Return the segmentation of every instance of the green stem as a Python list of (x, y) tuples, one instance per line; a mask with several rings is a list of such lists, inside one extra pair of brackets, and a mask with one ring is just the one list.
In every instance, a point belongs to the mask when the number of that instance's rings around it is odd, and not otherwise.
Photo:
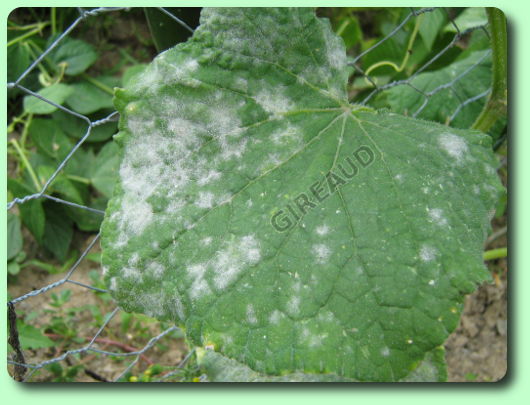
[(56, 36), (55, 35), (57, 31), (56, 12), (56, 7), (51, 7), (51, 22), (52, 36)]
[(77, 182), (89, 185), (91, 184), (91, 180), (90, 179), (79, 176), (69, 174), (65, 176), (67, 177), (66, 178), (71, 180)]
[(16, 139), (12, 139), (10, 142), (14, 147), (18, 154), (21, 160), (28, 172), (34, 184), (35, 188), (37, 192), (41, 189), (41, 184), (40, 184), (36, 175), (31, 165), (27, 159), (24, 152), (21, 148)]
[(88, 74), (83, 73), (81, 76), (86, 80), (103, 91), (111, 95), (114, 95), (114, 90), (100, 81), (87, 75)]
[(135, 65), (138, 64), (140, 64), (140, 61), (139, 61), (130, 54), (126, 49), (120, 48), (118, 50), (120, 54), (122, 57), (130, 62)]
[[(412, 48), (419, 30), (420, 25), (422, 16), (419, 16), (416, 20), (413, 30), (408, 42), (406, 51), (400, 66), (395, 63), (391, 61), (384, 60), (376, 63), (372, 65), (366, 70), (365, 75), (367, 76), (374, 70), (382, 66), (389, 66), (393, 68), (399, 74), (406, 66), (410, 57), (412, 50)], [(365, 79), (367, 82), (368, 80), (366, 77)]]
[(26, 141), (29, 133), (29, 128), (31, 124), (33, 118), (33, 114), (31, 113), (29, 113), (27, 118), (24, 124), (24, 126), (21, 137), (21, 147), (25, 150)]
[(23, 40), (41, 32), (44, 27), (48, 25), (47, 21), (46, 23), (42, 23), (40, 24), (35, 28), (13, 39), (7, 43), (7, 47), (11, 46)]
[(503, 247), (505, 248), (500, 248), (489, 250), (484, 252), (483, 257), (484, 261), (493, 260), (507, 257), (507, 247)]
[(497, 120), (507, 116), (507, 40), (506, 19), (504, 13), (500, 10), (496, 8), (487, 8), (488, 21), (491, 33), (492, 61), (492, 91), (481, 113), (472, 126), (473, 129), (477, 129), (483, 132), (488, 132)]

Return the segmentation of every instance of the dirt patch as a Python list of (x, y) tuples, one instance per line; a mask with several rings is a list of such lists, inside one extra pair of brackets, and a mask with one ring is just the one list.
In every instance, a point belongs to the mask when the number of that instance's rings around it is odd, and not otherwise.
[(492, 284), (482, 285), (477, 291), (466, 298), (464, 310), (459, 326), (446, 343), (446, 358), (448, 365), (448, 380), (454, 382), (491, 382), (501, 380), (507, 371), (507, 304), (506, 300), (507, 290), (506, 280), (500, 280), (499, 284)]
[[(94, 306), (102, 315), (109, 314), (115, 307), (114, 301), (97, 296), (94, 291), (71, 283), (65, 283), (46, 292), (36, 295), (16, 304), (16, 313), (23, 319), (30, 314), (38, 314), (27, 323), (44, 330), (46, 335), (56, 343), (55, 347), (33, 350), (24, 350), (25, 362), (29, 364), (37, 364), (59, 356), (67, 351), (84, 347), (96, 334), (100, 326), (89, 307)], [(126, 330), (122, 328), (123, 320), (120, 311), (106, 327), (95, 343), (96, 348), (112, 352), (123, 353), (142, 349), (150, 339), (158, 335), (167, 327), (156, 320), (143, 317)], [(111, 381), (118, 377), (134, 357), (120, 358), (83, 351), (78, 357), (70, 356), (60, 363), (64, 370), (76, 365), (83, 366), (72, 381), (83, 382), (95, 382), (94, 376), (85, 374), (85, 370), (102, 378)], [(168, 336), (160, 340), (158, 344), (146, 351), (132, 371), (132, 375), (141, 375), (152, 363), (173, 369), (181, 361), (187, 351), (183, 338)], [(35, 268), (26, 268), (19, 275), (16, 283), (9, 284), (8, 291), (13, 298), (62, 280), (67, 274), (50, 274)], [(72, 280), (88, 285), (93, 283), (89, 275), (90, 271), (100, 271), (99, 264), (84, 259), (71, 276)], [(61, 316), (70, 319), (68, 323), (75, 332), (75, 336), (64, 337), (59, 335), (57, 331), (49, 328), (56, 316)], [(72, 291), (71, 298), (59, 309), (51, 305), (52, 301), (51, 294), (59, 295), (67, 289)], [(43, 370), (34, 376), (30, 381), (52, 381), (54, 377), (49, 371)], [(89, 244), (93, 237), (87, 238), (81, 250)], [(99, 250), (96, 245), (92, 251)]]

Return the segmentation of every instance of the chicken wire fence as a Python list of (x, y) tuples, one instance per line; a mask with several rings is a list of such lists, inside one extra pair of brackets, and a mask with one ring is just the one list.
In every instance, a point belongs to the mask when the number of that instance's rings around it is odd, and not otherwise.
[[(7, 360), (9, 371), (17, 381), (31, 381), (35, 373), (49, 365), (92, 353), (103, 356), (123, 357), (131, 360), (112, 381), (117, 381), (123, 378), (157, 342), (172, 332), (177, 331), (178, 327), (172, 326), (155, 335), (141, 349), (122, 351), (106, 351), (101, 337), (111, 321), (121, 310), (118, 306), (104, 316), (104, 320), (87, 344), (77, 348), (68, 350), (52, 358), (39, 362), (31, 362), (27, 355), (21, 347), (18, 335), (16, 305), (64, 285), (71, 284), (101, 293), (107, 293), (106, 290), (73, 279), (80, 264), (99, 240), (99, 232), (93, 238), (77, 260), (60, 280), (31, 291), (7, 302), (9, 330), (8, 342), (13, 349)], [(402, 30), (409, 21), (427, 13), (431, 13), (439, 8), (434, 8), (412, 9), (388, 34), (365, 50), (349, 60), (349, 64), (354, 70), (354, 77), (364, 78), (370, 86), (370, 90), (362, 100), (356, 100), (361, 104), (366, 104), (381, 92), (399, 86), (408, 86), (423, 97), (423, 101), (415, 111), (407, 112), (413, 117), (418, 116), (431, 101), (433, 96), (448, 88), (458, 98), (460, 96), (454, 87), (461, 82), (491, 54), (491, 50), (460, 73), (452, 76), (449, 80), (428, 91), (424, 91), (413, 84), (416, 78), (473, 31), (482, 29), (489, 38), (486, 23), (461, 30), (453, 17), (443, 8), (455, 33), (452, 39), (444, 48), (405, 79), (392, 81), (379, 86), (374, 77), (360, 67), (360, 60)], [(45, 199), (101, 215), (104, 215), (104, 211), (62, 199), (47, 193), (50, 186), (72, 157), (91, 135), (93, 128), (112, 121), (117, 121), (119, 116), (116, 110), (104, 118), (95, 121), (66, 107), (60, 105), (21, 85), (22, 80), (42, 62), (46, 56), (78, 26), (88, 19), (95, 18), (109, 12), (127, 12), (130, 8), (104, 7), (89, 10), (78, 8), (79, 15), (69, 27), (60, 34), (42, 54), (35, 59), (16, 81), (7, 83), (7, 89), (18, 89), (51, 105), (60, 110), (84, 121), (87, 125), (86, 131), (47, 180), (39, 192), (14, 199), (7, 204), (8, 211), (18, 204), (22, 204), (35, 199)], [(464, 107), (488, 96), (491, 91), (491, 87), (480, 93), (465, 99), (459, 99), (459, 103), (447, 120), (447, 124), (451, 123)], [(165, 381), (178, 374), (195, 352), (191, 349), (184, 358), (170, 370), (161, 375), (158, 381)], [(188, 31), (194, 32), (185, 22), (164, 8), (159, 8), (160, 11), (170, 17)], [(92, 372), (92, 377), (97, 380), (107, 380)]]

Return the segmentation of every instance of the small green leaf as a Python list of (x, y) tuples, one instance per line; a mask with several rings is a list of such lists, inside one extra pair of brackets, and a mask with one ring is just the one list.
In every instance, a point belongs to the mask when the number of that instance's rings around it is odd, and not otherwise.
[[(67, 98), (73, 93), (73, 88), (67, 84), (57, 83), (38, 91), (38, 94), (47, 99), (61, 106)], [(32, 95), (24, 96), (24, 110), (29, 113), (38, 114), (50, 114), (58, 109), (56, 107)]]
[[(51, 184), (49, 189), (59, 194), (68, 201), (83, 205), (84, 201), (83, 195), (85, 190), (81, 190), (81, 186), (68, 179), (63, 173), (59, 173)], [(37, 174), (41, 182), (46, 182), (52, 175), (56, 169), (49, 166), (41, 166), (37, 168)], [(86, 188), (86, 185), (82, 185)]]
[(28, 50), (28, 47), (18, 43), (14, 45), (7, 48), (7, 59), (10, 63), (7, 63), (7, 78), (8, 82), (12, 82), (16, 81), (21, 74), (27, 69), (31, 62), (31, 57)]
[(461, 32), (469, 29), (487, 25), (488, 21), (485, 8), (483, 7), (470, 7), (465, 9), (462, 13), (460, 13), (454, 21), (454, 24), (450, 22), (445, 26), (444, 31), (454, 33), (458, 32), (456, 26)]
[(419, 33), (427, 49), (431, 50), (438, 35), (441, 29), (445, 25), (447, 18), (447, 13), (442, 9), (438, 8), (430, 12), (425, 13), (420, 16), (420, 20)]
[(117, 177), (120, 159), (119, 148), (116, 143), (107, 143), (101, 150), (96, 157), (91, 175), (91, 179), (93, 186), (104, 195), (109, 198), (111, 197)]
[(48, 119), (34, 118), (31, 123), (28, 129), (30, 137), (39, 151), (57, 161), (62, 161), (71, 150), (73, 146), (73, 144), (60, 128), (56, 121)]
[(73, 235), (73, 223), (66, 213), (65, 209), (62, 205), (52, 202), (47, 202), (44, 204), (46, 215), (46, 220), (43, 241), (44, 247), (54, 254), (57, 259), (65, 262)]
[(20, 271), (20, 264), (13, 260), (14, 261), (9, 261), (7, 264), (7, 270), (10, 275), (16, 276)]
[(17, 327), (19, 335), (19, 338), (22, 349), (38, 349), (52, 347), (56, 344), (52, 340), (45, 336), (40, 330), (35, 327), (31, 325), (26, 324), (21, 321), (17, 321)]
[[(45, 213), (42, 204), (43, 203), (41, 199), (34, 199), (23, 203), (25, 204), (18, 205), (22, 222), (29, 230), (33, 235), (39, 244), (42, 244), (45, 225)], [(16, 197), (21, 198), (34, 193), (36, 191), (19, 181), (8, 177), (8, 190)]]
[[(85, 121), (63, 111), (56, 111), (51, 117), (58, 123), (62, 130), (68, 135), (76, 139), (80, 139), (86, 134), (88, 127)], [(116, 133), (117, 126), (116, 122), (109, 122), (92, 128), (90, 136), (87, 138), (86, 142), (100, 142), (108, 140), (112, 135)], [(103, 118), (108, 114), (101, 115), (96, 113), (89, 118), (93, 121)]]
[(22, 238), (20, 221), (17, 215), (8, 212), (7, 215), (7, 262), (16, 257), (21, 250), (23, 245), (23, 240)]
[(83, 72), (97, 60), (98, 56), (93, 46), (82, 40), (77, 39), (65, 38), (56, 50), (51, 53), (51, 58), (57, 65), (62, 64), (66, 65), (65, 73), (68, 75), (77, 75)]
[[(179, 43), (187, 40), (191, 35), (190, 31), (185, 28), (174, 19), (164, 13), (160, 10), (153, 7), (145, 7), (144, 10), (153, 41), (158, 52), (161, 52)], [(171, 7), (165, 10), (184, 21), (192, 30), (198, 25), (200, 12), (200, 7)]]
[(95, 85), (87, 81), (84, 81), (70, 85), (73, 89), (73, 93), (65, 102), (75, 111), (81, 114), (87, 115), (95, 112), (101, 109), (113, 107), (112, 99), (112, 95), (95, 86)]

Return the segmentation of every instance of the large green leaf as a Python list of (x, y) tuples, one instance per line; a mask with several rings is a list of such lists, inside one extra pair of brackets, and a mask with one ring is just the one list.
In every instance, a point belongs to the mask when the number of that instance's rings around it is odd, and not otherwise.
[(346, 93), (348, 72), (343, 42), (332, 33), (328, 21), (316, 18), (312, 9), (223, 8), (202, 10), (201, 25), (190, 40), (162, 54), (124, 90), (117, 91), (115, 103), (120, 113), (120, 132), (115, 138), (123, 150), (119, 177), (102, 226), (102, 260), (110, 290), (122, 308), (182, 324), (192, 345), (209, 347), (261, 374), (282, 375), (295, 373), (328, 374), (363, 381), (396, 381), (408, 376), (426, 354), (441, 345), (457, 324), (464, 294), (489, 277), (481, 259), (484, 240), (490, 228), (490, 216), (501, 188), (489, 137), (476, 131), (461, 130), (349, 104)]

